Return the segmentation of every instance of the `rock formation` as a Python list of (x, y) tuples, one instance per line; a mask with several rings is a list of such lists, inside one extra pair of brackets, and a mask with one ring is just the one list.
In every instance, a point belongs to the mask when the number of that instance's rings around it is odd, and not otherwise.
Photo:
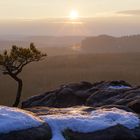
[(137, 113), (140, 113), (140, 87), (138, 86), (133, 86), (128, 83), (124, 81), (108, 81), (110, 82), (100, 81), (102, 82), (94, 83), (84, 82), (78, 83), (74, 83), (62, 86), (56, 90), (47, 92), (43, 94), (32, 97), (28, 99), (22, 103), (22, 108), (28, 108), (40, 106), (52, 107), (61, 108), (83, 105), (94, 107), (100, 107), (113, 105), (124, 106), (132, 110)]
[(38, 95), (31, 97), (22, 103), (22, 109), (9, 108), (0, 106), (0, 140), (65, 140), (125, 140), (123, 139), (132, 140), (139, 140), (140, 138), (140, 87), (131, 85), (124, 81), (100, 81), (102, 82), (90, 83), (89, 82), (73, 83), (69, 84), (60, 86), (58, 89), (51, 91)]

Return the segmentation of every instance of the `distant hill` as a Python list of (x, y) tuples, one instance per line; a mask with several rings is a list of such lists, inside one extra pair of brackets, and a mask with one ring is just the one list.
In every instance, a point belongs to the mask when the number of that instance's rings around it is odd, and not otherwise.
[(19, 36), (21, 35), (17, 36), (16, 35), (14, 36), (0, 36), (0, 51), (7, 48), (11, 48), (12, 45), (16, 45), (20, 46), (25, 47), (29, 46), (30, 42), (34, 42), (36, 46), (37, 47), (43, 51), (45, 51), (49, 56), (62, 55), (80, 54), (87, 53), (131, 53), (140, 52), (140, 35), (125, 36), (119, 37), (115, 37), (107, 35), (93, 36), (89, 37), (83, 36)]
[(82, 47), (83, 51), (87, 52), (102, 53), (122, 52), (140, 52), (140, 35), (126, 36), (120, 37), (116, 37), (105, 35), (99, 35), (101, 36), (92, 37), (88, 37), (83, 40), (81, 44), (82, 44)]
[(0, 48), (6, 48), (14, 44), (17, 45), (23, 46), (27, 46), (30, 42), (34, 42), (37, 46), (41, 48), (52, 47), (70, 47), (76, 44), (80, 44), (81, 42), (85, 37), (83, 36), (22, 36), (18, 35), (20, 36), (13, 35), (13, 36), (8, 35), (6, 36), (0, 36)]
[(73, 44), (81, 43), (81, 41), (86, 37), (82, 36), (29, 36), (31, 37), (26, 37), (26, 41), (32, 41), (38, 44), (40, 44), (45, 47), (69, 47), (75, 45)]

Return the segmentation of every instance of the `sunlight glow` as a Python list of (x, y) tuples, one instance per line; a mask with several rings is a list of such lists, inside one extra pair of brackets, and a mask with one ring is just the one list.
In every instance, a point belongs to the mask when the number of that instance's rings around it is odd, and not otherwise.
[(73, 20), (78, 19), (79, 15), (77, 11), (75, 10), (71, 10), (71, 11), (69, 16), (71, 20)]

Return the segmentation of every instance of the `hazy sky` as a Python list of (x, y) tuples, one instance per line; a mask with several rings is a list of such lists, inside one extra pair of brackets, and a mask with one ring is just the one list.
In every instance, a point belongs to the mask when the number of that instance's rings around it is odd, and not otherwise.
[[(16, 34), (39, 35), (95, 35), (102, 34), (119, 35), (136, 34), (140, 34), (140, 0), (0, 0), (0, 35), (7, 34)], [(71, 21), (69, 16), (71, 12), (73, 16), (72, 10), (76, 11), (79, 16), (76, 20)]]
[(104, 13), (111, 14), (114, 12), (128, 10), (139, 10), (140, 8), (140, 0), (0, 0), (0, 17), (1, 19), (21, 18), (40, 18), (55, 17), (55, 18), (68, 16), (71, 9), (74, 9), (78, 11), (79, 15), (79, 16), (88, 17), (94, 17), (95, 15)]

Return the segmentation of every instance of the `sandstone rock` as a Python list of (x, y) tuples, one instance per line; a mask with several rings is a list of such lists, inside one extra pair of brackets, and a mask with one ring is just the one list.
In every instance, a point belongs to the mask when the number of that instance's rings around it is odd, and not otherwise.
[(0, 134), (0, 140), (50, 140), (52, 136), (51, 135), (51, 131), (50, 127), (46, 124), (43, 125), (36, 128), (29, 128), (31, 129), (17, 131), (11, 132), (7, 134)]
[(90, 83), (85, 81), (80, 82), (82, 83), (73, 83), (66, 85), (63, 86), (66, 87), (67, 87), (75, 91), (79, 90), (83, 90), (88, 89), (93, 87), (93, 84)]
[(127, 111), (128, 112), (135, 112), (133, 110), (126, 106), (120, 105), (106, 105), (102, 106), (95, 109), (102, 109), (106, 108), (104, 109), (112, 108), (116, 108)]
[[(58, 137), (63, 133), (66, 139), (67, 140), (121, 140), (125, 139), (132, 140), (139, 139), (140, 137), (140, 129), (138, 120), (137, 121), (134, 114), (132, 119), (132, 114), (130, 112), (134, 112), (126, 106), (116, 105), (107, 105), (105, 106), (100, 107), (92, 108), (94, 107), (81, 106), (66, 108), (39, 107), (27, 108), (26, 110), (33, 112), (38, 116), (45, 120), (51, 126), (53, 134), (55, 134), (54, 138)], [(94, 115), (95, 112), (95, 117), (92, 118), (94, 122), (90, 121), (88, 122), (88, 118), (90, 120), (91, 118), (90, 116)], [(125, 117), (129, 114), (130, 113), (130, 117), (126, 119)], [(111, 125), (108, 127), (104, 128), (105, 125)], [(129, 120), (130, 119), (129, 123), (125, 120)], [(104, 115), (100, 115), (103, 113), (104, 111)], [(100, 116), (103, 116), (101, 120)], [(117, 124), (123, 124), (121, 125), (115, 125)], [(112, 114), (115, 113), (115, 110), (117, 114)], [(99, 120), (95, 120), (98, 118), (99, 117)], [(125, 110), (123, 113), (121, 111)], [(113, 110), (113, 112), (109, 111)], [(84, 121), (82, 121), (83, 119), (84, 117)], [(117, 110), (120, 109), (122, 110)], [(78, 132), (75, 131), (77, 130)], [(86, 133), (81, 133), (84, 132)]]
[[(107, 100), (113, 97), (118, 95), (119, 94), (121, 93), (117, 91), (111, 91), (103, 90), (99, 91), (101, 90), (98, 91), (94, 93), (87, 99), (86, 104), (86, 105), (93, 106), (99, 106), (106, 105), (105, 101), (106, 103), (107, 101)], [(114, 103), (114, 101), (112, 98), (112, 101), (109, 101), (111, 102), (106, 104), (110, 104)]]
[(128, 104), (129, 109), (130, 108), (137, 113), (139, 113), (140, 115), (140, 99), (137, 99), (133, 101)]
[(0, 140), (50, 140), (51, 136), (51, 129), (48, 124), (39, 117), (34, 113), (17, 108), (4, 106), (0, 106)]
[[(44, 94), (33, 97), (30, 98), (23, 102), (22, 103), (22, 108), (26, 108), (38, 106), (42, 106), (55, 107), (68, 107), (72, 106), (81, 105), (85, 104), (86, 99), (83, 93), (85, 94), (85, 92), (84, 91), (91, 88), (92, 86), (92, 84), (87, 82), (82, 82), (78, 84), (73, 84), (65, 85), (61, 86), (58, 90), (50, 91), (52, 92), (47, 92)], [(79, 91), (81, 90), (80, 94), (78, 94), (78, 90)]]
[[(135, 104), (135, 108), (134, 105), (134, 101), (135, 101), (140, 98), (140, 87), (132, 86), (128, 83), (124, 81), (102, 81), (93, 84), (88, 82), (74, 83), (61, 86), (57, 89), (56, 90), (47, 92), (43, 94), (32, 97), (28, 99), (22, 103), (22, 108), (27, 108), (40, 106), (53, 107), (59, 107), (57, 108), (64, 107), (62, 108), (81, 105), (85, 105), (95, 107), (99, 107), (109, 105), (120, 105), (128, 107), (128, 106), (134, 111), (137, 113), (139, 112), (139, 103)], [(133, 102), (133, 106), (132, 108), (132, 104)]]
[(132, 130), (128, 129), (125, 127), (121, 125), (116, 125), (118, 126), (115, 126), (108, 128), (104, 130), (97, 131), (92, 133), (82, 133), (74, 132), (70, 130), (66, 130), (64, 133), (64, 137), (65, 135), (66, 140), (138, 140), (138, 138)]

